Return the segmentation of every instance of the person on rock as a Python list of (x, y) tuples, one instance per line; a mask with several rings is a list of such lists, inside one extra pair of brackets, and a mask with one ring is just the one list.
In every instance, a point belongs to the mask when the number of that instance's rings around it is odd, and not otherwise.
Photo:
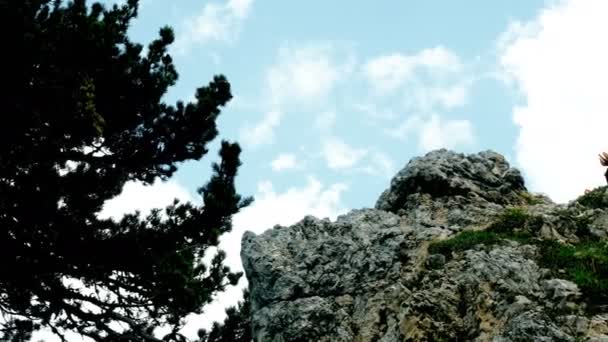
[[(600, 164), (603, 166), (604, 166), (608, 167), (608, 154), (607, 152), (603, 152), (599, 154), (598, 155), (600, 160)], [(606, 180), (608, 184), (608, 169), (607, 169), (604, 175), (606, 179)], [(586, 189), (585, 192), (585, 194), (590, 192), (592, 190)]]
[[(602, 166), (608, 166), (608, 153), (604, 152), (603, 151), (600, 155), (599, 153), (600, 162)], [(605, 177), (608, 184), (608, 168), (605, 174)]]

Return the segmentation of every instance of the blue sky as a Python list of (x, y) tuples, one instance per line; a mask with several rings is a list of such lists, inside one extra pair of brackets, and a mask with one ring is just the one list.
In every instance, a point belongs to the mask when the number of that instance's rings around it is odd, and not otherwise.
[[(180, 49), (175, 53), (181, 80), (166, 99), (189, 98), (196, 87), (207, 82), (214, 73), (226, 73), (233, 86), (235, 99), (226, 109), (220, 120), (220, 131), (223, 137), (242, 142), (244, 163), (238, 185), (242, 193), (255, 194), (258, 181), (271, 177), (276, 191), (302, 185), (310, 174), (327, 184), (338, 182), (353, 184), (344, 193), (343, 202), (346, 207), (372, 206), (377, 194), (385, 188), (389, 177), (411, 157), (424, 152), (412, 138), (399, 138), (382, 132), (416, 112), (434, 112), (442, 119), (469, 120), (474, 123), (475, 139), (470, 143), (454, 143), (452, 147), (468, 151), (492, 148), (508, 155), (512, 153), (516, 130), (508, 111), (517, 97), (492, 77), (496, 38), (512, 20), (531, 18), (543, 1), (519, 1), (517, 6), (497, 6), (486, 1), (473, 1), (466, 8), (452, 1), (448, 7), (445, 1), (406, 2), (402, 1), (368, 2), (360, 6), (345, 1), (279, 2), (242, 2), (247, 9), (246, 17), (234, 21), (220, 38), (193, 32), (189, 25), (205, 14), (205, 8), (228, 4), (196, 1), (183, 2), (178, 6), (171, 3), (147, 1), (143, 3), (138, 21), (131, 30), (134, 40), (149, 41), (159, 25), (168, 24), (175, 28)], [(416, 72), (425, 86), (464, 87), (462, 104), (447, 108), (419, 109), (404, 105), (408, 92), (416, 92), (414, 82), (385, 96), (370, 95), (374, 86), (364, 75), (364, 64), (384, 56), (414, 56), (432, 48), (452, 54), (464, 71), (432, 77), (422, 66)], [(300, 81), (316, 89), (302, 89), (275, 95), (268, 88), (268, 75), (274, 71), (292, 78), (279, 87), (289, 87), (300, 68), (304, 74), (307, 68), (322, 73)], [(351, 158), (360, 157), (361, 164), (348, 167), (349, 161), (330, 167), (322, 155), (325, 141), (322, 136), (334, 143), (342, 143)], [(196, 163), (183, 167), (177, 178), (184, 185), (195, 185), (208, 168), (206, 163)], [(294, 170), (272, 172), (271, 162), (283, 153), (304, 164)], [(325, 113), (334, 119), (333, 127), (322, 132), (313, 125), (317, 118)], [(280, 121), (272, 129), (264, 130), (270, 111), (280, 111)], [(392, 120), (375, 119), (372, 110), (395, 116)], [(379, 155), (391, 165), (372, 165), (372, 155)], [(271, 104), (273, 96), (292, 97), (283, 104)], [(373, 173), (352, 170), (359, 168), (386, 168)], [(249, 137), (245, 130), (255, 130), (257, 124), (260, 137)], [(367, 159), (356, 153), (365, 150)], [(500, 127), (503, 132), (497, 136), (494, 132)]]
[[(156, 37), (160, 26), (169, 25), (175, 29), (176, 41), (171, 50), (181, 79), (166, 97), (167, 102), (192, 98), (196, 87), (207, 84), (214, 74), (224, 73), (232, 84), (234, 98), (219, 117), (220, 137), (214, 142), (211, 152), (200, 162), (185, 163), (172, 181), (148, 187), (129, 183), (119, 197), (107, 203), (102, 216), (117, 216), (132, 210), (164, 205), (175, 197), (198, 202), (194, 191), (208, 179), (220, 139), (238, 141), (243, 149), (243, 163), (237, 183), (240, 192), (257, 200), (234, 218), (234, 232), (223, 238), (221, 247), (229, 252), (228, 263), (240, 269), (239, 248), (241, 234), (246, 230), (261, 232), (276, 224), (289, 225), (309, 214), (332, 219), (352, 208), (371, 207), (392, 176), (412, 158), (441, 147), (467, 153), (490, 149), (500, 152), (524, 173), (529, 190), (546, 193), (558, 202), (566, 202), (605, 181), (596, 154), (608, 146), (604, 128), (608, 123), (607, 69), (608, 51), (606, 42), (608, 4), (605, 0), (419, 1), (268, 1), (256, 0), (172, 1), (142, 0), (138, 18), (130, 30), (131, 39), (145, 44)], [(241, 289), (232, 289), (209, 308), (203, 317), (192, 317), (186, 332), (194, 335), (197, 327), (223, 317), (222, 306), (235, 303)]]

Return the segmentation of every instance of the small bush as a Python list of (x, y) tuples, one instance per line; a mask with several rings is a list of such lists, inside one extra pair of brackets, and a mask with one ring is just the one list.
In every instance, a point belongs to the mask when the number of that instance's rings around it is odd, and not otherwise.
[(485, 231), (464, 231), (448, 239), (431, 243), (429, 247), (429, 254), (442, 254), (449, 258), (452, 252), (457, 252), (467, 250), (479, 244), (492, 245), (500, 242), (500, 237), (496, 233)]
[(608, 198), (606, 195), (606, 191), (608, 188), (608, 186), (603, 186), (595, 189), (590, 192), (579, 197), (576, 201), (582, 205), (591, 208), (608, 208)]
[(608, 245), (604, 242), (595, 241), (582, 243), (575, 245), (567, 245), (554, 241), (543, 241), (541, 244), (541, 256), (540, 261), (543, 266), (548, 268), (555, 272), (560, 269), (565, 270), (567, 278), (576, 283), (583, 292), (588, 298), (589, 303), (593, 305), (600, 305), (608, 303)]
[(519, 229), (519, 230), (523, 230), (531, 216), (526, 210), (520, 207), (515, 207), (511, 208), (508, 208), (498, 217), (496, 221), (491, 224), (486, 230), (497, 233), (509, 233)]
[[(541, 240), (537, 239), (529, 232), (531, 228), (538, 224), (539, 218), (532, 216), (522, 208), (509, 208), (501, 216), (485, 230), (479, 231), (464, 231), (446, 240), (433, 242), (429, 245), (429, 254), (442, 254), (450, 258), (454, 252), (459, 252), (470, 249), (479, 244), (490, 246), (502, 243), (506, 240), (513, 240), (524, 244), (533, 243), (540, 247), (540, 265), (551, 270), (555, 277), (565, 277), (577, 284), (585, 296), (590, 307), (608, 304), (608, 243), (604, 241), (591, 241), (587, 239), (575, 245), (568, 245), (555, 241)], [(583, 234), (588, 231), (589, 218), (582, 216), (576, 216), (570, 212), (559, 213), (560, 219), (570, 220), (579, 233)], [(558, 272), (560, 270), (565, 270), (565, 275)]]
[(519, 194), (525, 204), (530, 205), (535, 205), (544, 203), (542, 199), (529, 192), (524, 190), (524, 191), (519, 192)]
[(486, 230), (476, 231), (464, 231), (446, 240), (433, 242), (429, 247), (429, 253), (434, 254), (442, 254), (449, 258), (452, 252), (457, 252), (469, 249), (479, 244), (489, 246), (504, 242), (504, 240), (513, 240), (522, 243), (529, 243), (533, 235), (526, 232), (525, 228), (530, 222), (534, 222), (534, 217), (529, 214), (526, 210), (520, 207), (513, 207), (505, 210)]

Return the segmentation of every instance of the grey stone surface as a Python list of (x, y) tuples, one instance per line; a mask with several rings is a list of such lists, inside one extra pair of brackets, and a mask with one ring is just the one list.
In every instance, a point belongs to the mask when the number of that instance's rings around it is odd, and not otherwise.
[(392, 180), (389, 188), (381, 195), (376, 204), (377, 209), (396, 212), (407, 204), (409, 195), (419, 193), (428, 194), (434, 198), (461, 196), (467, 198), (473, 198), (480, 197), (491, 203), (504, 204), (518, 200), (517, 191), (525, 190), (523, 177), (517, 169), (511, 168), (503, 156), (493, 151), (485, 151), (475, 154), (467, 155), (441, 149), (427, 153), (425, 156), (413, 158)]
[(448, 238), (462, 230), (485, 229), (505, 208), (515, 205), (524, 207), (535, 219), (535, 224), (526, 228), (538, 238), (578, 242), (582, 235), (600, 237), (606, 215), (605, 210), (585, 208), (576, 203), (557, 205), (545, 196), (527, 193), (520, 172), (510, 167), (502, 155), (489, 151), (468, 155), (438, 150), (412, 160), (392, 181), (389, 189), (380, 196), (375, 209), (354, 210), (333, 222), (308, 216), (291, 227), (276, 227), (258, 235), (247, 233), (243, 236), (241, 254), (251, 293), (253, 335), (257, 341), (545, 341), (605, 340), (608, 335), (608, 313), (587, 314), (581, 292), (575, 283), (556, 277), (538, 265), (538, 246), (510, 241), (490, 247), (481, 245), (448, 256), (427, 253), (430, 241)]

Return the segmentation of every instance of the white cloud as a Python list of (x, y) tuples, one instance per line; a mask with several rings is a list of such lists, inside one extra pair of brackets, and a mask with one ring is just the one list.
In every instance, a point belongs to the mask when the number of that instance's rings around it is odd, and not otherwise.
[(264, 86), (265, 93), (263, 97), (269, 102), (262, 105), (270, 109), (262, 119), (255, 124), (245, 124), (241, 129), (241, 137), (245, 144), (252, 146), (272, 143), (274, 132), (288, 108), (296, 107), (300, 109), (317, 109), (325, 103), (337, 84), (351, 73), (354, 65), (354, 59), (350, 52), (332, 43), (311, 43), (294, 47), (287, 44), (279, 48), (276, 64), (267, 69)]
[(176, 46), (177, 51), (183, 53), (190, 49), (192, 44), (206, 43), (212, 41), (231, 42), (235, 40), (240, 30), (242, 23), (247, 17), (251, 7), (253, 0), (229, 0), (224, 3), (213, 2), (205, 3), (201, 11), (196, 15), (187, 19), (181, 32), (178, 32)]
[[(384, 55), (368, 61), (363, 68), (363, 73), (370, 86), (372, 95), (367, 103), (358, 104), (359, 109), (368, 115), (371, 120), (383, 121), (380, 125), (387, 128), (383, 130), (390, 136), (403, 139), (417, 134), (419, 148), (424, 151), (436, 146), (453, 147), (471, 143), (473, 139), (471, 126), (468, 121), (458, 120), (442, 121), (438, 114), (464, 105), (468, 100), (469, 91), (476, 78), (467, 74), (470, 65), (465, 65), (455, 53), (444, 47), (438, 46), (434, 48), (425, 49), (411, 55), (397, 54)], [(379, 104), (388, 99), (391, 107), (385, 108)], [(401, 117), (400, 113), (408, 113), (406, 118)]]
[(369, 156), (369, 164), (362, 169), (366, 173), (373, 175), (378, 175), (386, 178), (390, 178), (394, 176), (395, 170), (394, 162), (389, 156), (381, 152), (377, 151)]
[(334, 137), (329, 137), (323, 143), (322, 154), (329, 168), (334, 170), (351, 168), (369, 153), (366, 149), (360, 149), (352, 147), (339, 139)]
[(605, 93), (608, 88), (608, 46), (604, 43), (608, 25), (604, 15), (608, 12), (608, 2), (601, 0), (572, 0), (556, 2), (546, 8), (531, 22), (512, 24), (499, 41), (500, 63), (508, 79), (520, 90), (524, 100), (523, 104), (513, 108), (513, 119), (519, 130), (516, 146), (516, 158), (532, 190), (546, 193), (558, 202), (565, 202), (582, 194), (584, 190), (604, 183), (603, 170), (598, 162), (597, 153), (608, 148), (605, 131), (608, 126), (608, 98)]
[(466, 120), (450, 120), (442, 121), (438, 116), (434, 115), (422, 125), (419, 140), (419, 148), (424, 151), (429, 151), (434, 149), (443, 148), (453, 149), (459, 146), (471, 145), (474, 141), (473, 129), (470, 121)]
[(427, 118), (420, 116), (410, 116), (400, 125), (393, 129), (386, 130), (388, 134), (401, 139), (411, 139), (413, 135), (417, 135), (419, 149), (424, 152), (440, 148), (445, 148), (452, 149), (473, 144), (475, 140), (474, 130), (470, 121), (464, 119), (442, 120), (438, 115), (434, 114)]
[(449, 50), (441, 46), (429, 49), (425, 49), (416, 56), (420, 64), (428, 68), (432, 71), (436, 70), (452, 72), (459, 71), (461, 67), (461, 63), (459, 57)]
[(418, 133), (419, 128), (424, 124), (423, 118), (418, 115), (410, 115), (401, 123), (395, 127), (391, 127), (385, 130), (388, 135), (398, 139), (405, 140), (410, 138), (412, 134)]
[(437, 86), (433, 85), (416, 87), (412, 89), (407, 94), (404, 100), (407, 110), (413, 110), (417, 112), (429, 112), (437, 107), (445, 109), (449, 109), (461, 106), (466, 103), (470, 82), (461, 82), (454, 84)]
[(383, 108), (373, 103), (356, 103), (351, 106), (355, 110), (363, 113), (370, 119), (374, 122), (378, 120), (393, 120), (398, 118), (399, 116), (393, 108)]
[(413, 72), (415, 64), (410, 57), (399, 54), (394, 54), (390, 55), (382, 56), (368, 62), (364, 67), (364, 72), (369, 80), (375, 88), (377, 90), (381, 92), (388, 92), (395, 89), (401, 85)]
[[(337, 183), (326, 187), (314, 177), (309, 177), (306, 186), (290, 188), (284, 192), (277, 192), (271, 181), (264, 181), (259, 183), (254, 203), (234, 216), (233, 223), (233, 230), (229, 233), (221, 236), (219, 247), (227, 253), (226, 263), (232, 270), (243, 271), (240, 256), (241, 236), (246, 231), (251, 231), (258, 234), (279, 224), (285, 226), (291, 225), (299, 221), (307, 215), (313, 215), (319, 218), (327, 217), (333, 220), (339, 215), (345, 213), (346, 209), (341, 202), (342, 193), (348, 188), (345, 184)], [(201, 315), (193, 315), (188, 318), (188, 323), (182, 332), (187, 336), (194, 338), (198, 329), (202, 327), (209, 328), (213, 321), (222, 321), (225, 316), (224, 308), (236, 304), (242, 297), (242, 290), (248, 283), (243, 279), (239, 285), (219, 294), (213, 303), (205, 307), (205, 312)]]
[(344, 52), (335, 45), (330, 43), (315, 43), (294, 47), (287, 44), (279, 48), (277, 64), (268, 70), (266, 78), (266, 83), (272, 103), (276, 105), (282, 105), (286, 103), (313, 104), (321, 102), (326, 99), (338, 82), (351, 72), (354, 63), (350, 55), (343, 56)]
[(121, 194), (112, 199), (105, 202), (102, 210), (98, 215), (99, 218), (109, 218), (120, 219), (125, 213), (132, 213), (138, 210), (145, 215), (155, 208), (162, 209), (171, 204), (176, 198), (183, 202), (194, 202), (188, 191), (178, 183), (174, 181), (163, 182), (158, 180), (152, 185), (147, 186), (140, 182), (129, 182), (124, 185)]
[(277, 156), (271, 163), (271, 168), (275, 171), (280, 171), (292, 169), (297, 168), (298, 164), (296, 156), (292, 153), (284, 153)]
[(314, 125), (315, 124), (316, 128), (323, 132), (329, 132), (334, 125), (336, 121), (337, 116), (335, 111), (330, 110), (326, 110), (321, 112), (316, 116)]
[(253, 0), (229, 0), (226, 6), (234, 16), (241, 19), (246, 18), (253, 2)]
[(357, 173), (361, 172), (370, 175), (374, 175), (384, 177), (389, 177), (393, 176), (394, 170), (394, 164), (392, 159), (385, 153), (374, 148), (358, 148), (350, 145), (336, 136), (327, 136), (322, 141), (320, 153), (316, 153), (316, 157), (320, 157), (324, 159), (328, 168), (337, 171), (345, 171), (349, 173), (353, 172)]
[(439, 46), (437, 47), (423, 50), (413, 55), (407, 55), (396, 53), (377, 57), (367, 62), (363, 67), (363, 72), (375, 91), (382, 94), (390, 93), (401, 86), (407, 81), (413, 78), (416, 71), (426, 71), (432, 73), (452, 73), (460, 71), (461, 67), (461, 63), (457, 55), (443, 47)]
[(264, 144), (268, 144), (274, 141), (274, 130), (280, 122), (282, 116), (282, 112), (278, 110), (269, 110), (262, 119), (254, 125), (247, 123), (240, 128), (240, 136), (243, 143), (249, 146), (255, 146)]

